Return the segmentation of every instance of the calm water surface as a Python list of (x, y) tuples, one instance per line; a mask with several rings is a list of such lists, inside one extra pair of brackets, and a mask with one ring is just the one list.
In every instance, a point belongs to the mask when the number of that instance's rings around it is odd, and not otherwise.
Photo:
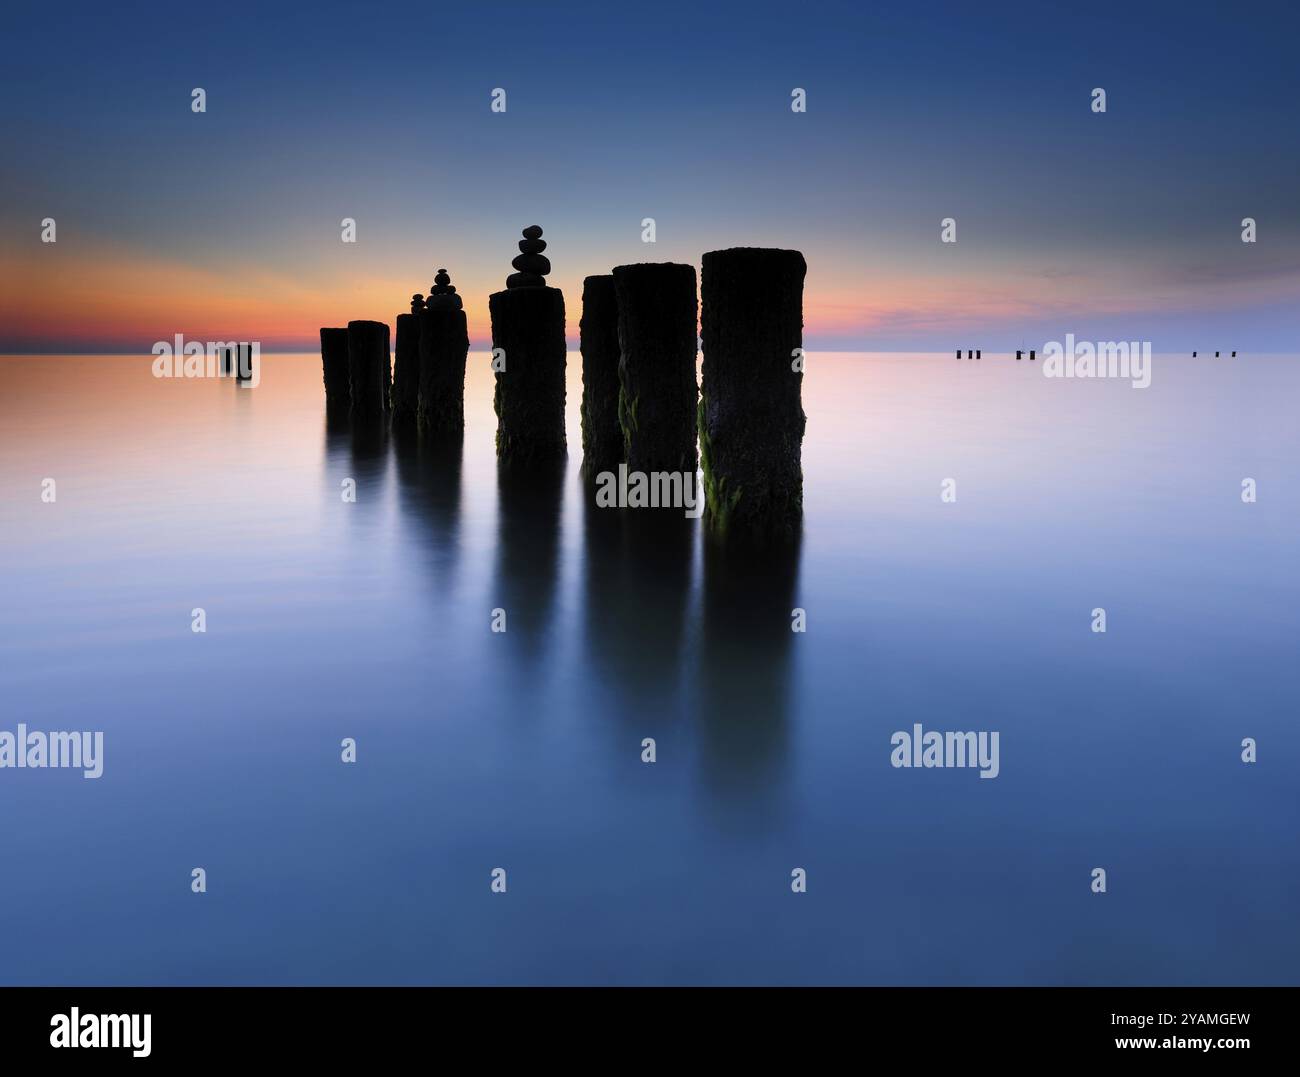
[[(704, 549), (697, 524), (588, 507), (579, 480), (579, 357), (570, 355), (568, 469), (524, 482), (497, 474), (488, 358), (472, 355), (463, 451), (361, 437), (326, 424), (318, 356), (267, 357), (260, 386), (153, 379), (147, 358), (0, 358), (0, 728), (104, 730), (105, 774), (92, 782), (68, 770), (0, 770), (0, 983), (1294, 983), (1300, 980), (1297, 699), (1300, 695), (1296, 357), (1157, 358), (1151, 386), (1044, 379), (1039, 364), (916, 356), (812, 355), (805, 388), (806, 523), (799, 551), (754, 567)], [(928, 730), (999, 730), (1001, 774), (891, 768), (890, 735), (919, 721)], [(340, 763), (341, 738), (357, 738), (358, 763)], [(191, 868), (206, 868), (209, 893), (190, 893)], [(1257, 738), (1259, 763), (1242, 764), (1240, 740)], [(508, 894), (489, 892), (493, 868), (508, 869)], [(792, 868), (807, 869), (808, 893), (790, 893)], [(642, 738), (657, 739), (658, 763), (640, 762)], [(1108, 871), (1108, 893), (1090, 893), (1090, 871)], [(1241, 503), (1242, 478), (1257, 480), (1258, 503)], [(1108, 610), (1107, 634), (1089, 631), (1096, 606)], [(807, 633), (789, 631), (793, 607), (807, 610)], [(495, 607), (508, 610), (508, 632), (489, 631)], [(205, 608), (208, 632), (191, 633), (192, 608)], [(956, 479), (957, 503), (939, 499), (943, 479)], [(45, 477), (57, 480), (57, 502), (40, 501)]]

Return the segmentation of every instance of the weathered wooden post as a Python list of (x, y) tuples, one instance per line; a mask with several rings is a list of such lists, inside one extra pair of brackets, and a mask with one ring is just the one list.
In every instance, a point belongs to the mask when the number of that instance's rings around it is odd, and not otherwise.
[(697, 464), (697, 422), (698, 390), (695, 371), (698, 346), (696, 281), (694, 266), (669, 263), (645, 263), (615, 267), (613, 272), (618, 308), (619, 368), (619, 418), (628, 472), (677, 472), (694, 476)]
[(802, 516), (801, 444), (806, 420), (802, 407), (802, 293), (807, 264), (799, 251), (755, 248), (734, 248), (706, 253), (702, 261), (703, 380), (699, 408), (699, 429), (706, 498), (706, 520), (714, 534), (759, 540), (795, 538), (800, 532)]
[(492, 325), (493, 363), (496, 380), (494, 406), (498, 417), (497, 452), (501, 460), (524, 461), (560, 458), (566, 453), (564, 418), (566, 346), (564, 331), (564, 302), (561, 290), (547, 286), (544, 277), (550, 270), (549, 260), (541, 253), (546, 246), (540, 226), (525, 227), (518, 257), (511, 262), (517, 272), (507, 277), (506, 290), (491, 294), (489, 304)]
[(424, 297), (416, 293), (411, 300), (411, 312), (397, 316), (396, 324), (392, 406), (394, 423), (409, 424), (416, 422), (418, 411), (420, 380), (420, 355), (419, 350), (420, 318), (424, 308)]
[(349, 380), (352, 417), (365, 421), (381, 421), (387, 414), (388, 327), (385, 323), (363, 320), (355, 320), (348, 323)]
[(348, 334), (347, 328), (320, 328), (323, 375), (327, 407), (336, 410), (350, 408), (350, 388)]
[(591, 480), (602, 472), (615, 470), (624, 459), (624, 445), (618, 417), (619, 372), (618, 309), (613, 275), (592, 275), (584, 279), (580, 333), (583, 386), (581, 413), (584, 476)]
[(464, 431), (464, 385), (468, 347), (467, 321), (462, 302), (445, 269), (439, 269), (420, 318), (419, 353), (420, 384), (419, 391), (419, 419), (421, 427), (436, 435), (457, 435)]

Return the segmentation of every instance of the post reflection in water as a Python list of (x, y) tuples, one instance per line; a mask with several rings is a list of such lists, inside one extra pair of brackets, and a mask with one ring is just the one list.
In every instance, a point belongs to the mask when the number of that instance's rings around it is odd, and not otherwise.
[(531, 665), (541, 657), (551, 642), (560, 553), (560, 529), (567, 458), (561, 457), (556, 460), (497, 463), (498, 508), (495, 583), (492, 599), (494, 607), (505, 611), (505, 641), (510, 650)]
[(582, 484), (584, 531), (584, 634), (592, 670), (610, 692), (621, 715), (652, 721), (680, 706), (685, 623), (690, 597), (695, 520), (685, 519), (680, 509), (626, 509), (597, 506), (592, 484)]
[(792, 683), (792, 648), (799, 637), (792, 630), (792, 611), (796, 604), (802, 536), (789, 543), (754, 549), (732, 544), (725, 547), (706, 536), (703, 545), (703, 579), (698, 656), (698, 703), (701, 764), (708, 789), (723, 800), (751, 807), (760, 802), (775, 802), (780, 793), (787, 760)]
[(427, 552), (427, 558), (436, 579), (440, 596), (446, 598), (453, 590), (459, 561), (462, 472), (464, 445), (463, 433), (434, 438), (420, 432), (411, 424), (395, 424), (391, 435), (396, 471), (399, 510), (410, 517), (414, 532)]

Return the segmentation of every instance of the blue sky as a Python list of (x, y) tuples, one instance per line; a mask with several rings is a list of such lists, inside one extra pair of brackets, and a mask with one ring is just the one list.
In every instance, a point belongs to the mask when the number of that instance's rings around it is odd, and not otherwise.
[[(503, 284), (520, 227), (542, 224), (575, 336), (582, 277), (630, 260), (694, 262), (708, 249), (737, 245), (795, 246), (807, 254), (806, 339), (811, 347), (874, 350), (1014, 347), (1051, 338), (1150, 339), (1158, 349), (1293, 349), (1300, 268), (1297, 17), (1289, 6), (909, 4), (893, 12), (840, 3), (466, 3), (447, 8), (369, 5), (18, 5), (7, 34), (0, 172), (0, 350), (131, 350), (176, 332), (230, 331), (310, 348), (318, 325), (393, 315), (446, 264), (466, 297), (472, 332), (484, 333), (487, 294)], [(58, 244), (40, 243), (40, 220), (58, 220)], [(958, 243), (939, 243), (942, 218), (956, 218)], [(341, 218), (357, 220), (358, 243), (340, 243)], [(1256, 218), (1259, 242), (1242, 244), (1240, 220)], [(807, 90), (807, 113), (790, 112), (791, 88)], [(207, 90), (207, 113), (190, 112), (192, 87)], [(1107, 113), (1090, 111), (1092, 88), (1106, 88)], [(641, 242), (642, 218), (656, 219), (657, 243)], [(489, 110), (493, 88), (507, 90), (506, 113)]]

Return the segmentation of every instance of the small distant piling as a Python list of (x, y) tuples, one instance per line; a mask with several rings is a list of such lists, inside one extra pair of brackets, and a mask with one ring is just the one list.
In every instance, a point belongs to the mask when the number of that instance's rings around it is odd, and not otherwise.
[(959, 361), (961, 358), (961, 349), (957, 349), (956, 352), (956, 357)]
[(252, 345), (247, 343), (241, 343), (236, 346), (235, 357), (235, 373), (237, 381), (247, 381), (252, 380), (254, 375), (253, 364), (253, 354)]
[(676, 472), (694, 475), (697, 465), (697, 417), (698, 391), (696, 373), (698, 301), (694, 266), (670, 263), (642, 263), (615, 267), (613, 272), (618, 308), (619, 374), (618, 414), (628, 472)]
[(411, 309), (409, 313), (398, 315), (396, 321), (392, 403), (392, 418), (394, 423), (408, 425), (417, 421), (420, 385), (420, 318), (424, 308), (424, 297), (420, 294), (414, 294), (411, 300)]
[(566, 350), (563, 293), (545, 284), (545, 277), (552, 267), (542, 252), (546, 247), (540, 226), (525, 227), (519, 246), (520, 254), (512, 263), (517, 272), (507, 277), (506, 290), (492, 294), (489, 299), (496, 384), (494, 405), (498, 420), (496, 443), (498, 456), (502, 461), (525, 461), (555, 459), (566, 454), (564, 419)]
[(1029, 360), (1034, 362), (1036, 353), (1034, 349), (1031, 349), (1029, 353)]
[(419, 423), (422, 428), (436, 435), (458, 435), (464, 431), (464, 384), (469, 343), (466, 317), (461, 299), (446, 269), (438, 270), (420, 316), (418, 348), (419, 380)]
[(389, 370), (389, 358), (388, 351), (389, 329), (386, 323), (363, 320), (356, 320), (348, 322), (347, 333), (351, 411), (353, 416), (364, 421), (380, 421), (386, 416), (388, 408)]
[(759, 540), (796, 538), (801, 528), (802, 506), (801, 444), (806, 420), (802, 405), (802, 296), (807, 264), (799, 251), (755, 248), (735, 248), (705, 253), (701, 278), (703, 370), (699, 407), (699, 430), (706, 499), (706, 521), (715, 535)]
[(982, 351), (978, 349), (976, 351), (976, 357), (975, 355), (976, 360), (980, 360), (982, 357)]
[(1022, 350), (1017, 350), (1014, 358), (1018, 361), (1022, 361)]
[(580, 329), (583, 388), (581, 408), (581, 424), (583, 455), (582, 472), (591, 480), (604, 471), (615, 471), (624, 458), (623, 436), (618, 417), (619, 373), (618, 306), (613, 274), (587, 276), (584, 280)]

